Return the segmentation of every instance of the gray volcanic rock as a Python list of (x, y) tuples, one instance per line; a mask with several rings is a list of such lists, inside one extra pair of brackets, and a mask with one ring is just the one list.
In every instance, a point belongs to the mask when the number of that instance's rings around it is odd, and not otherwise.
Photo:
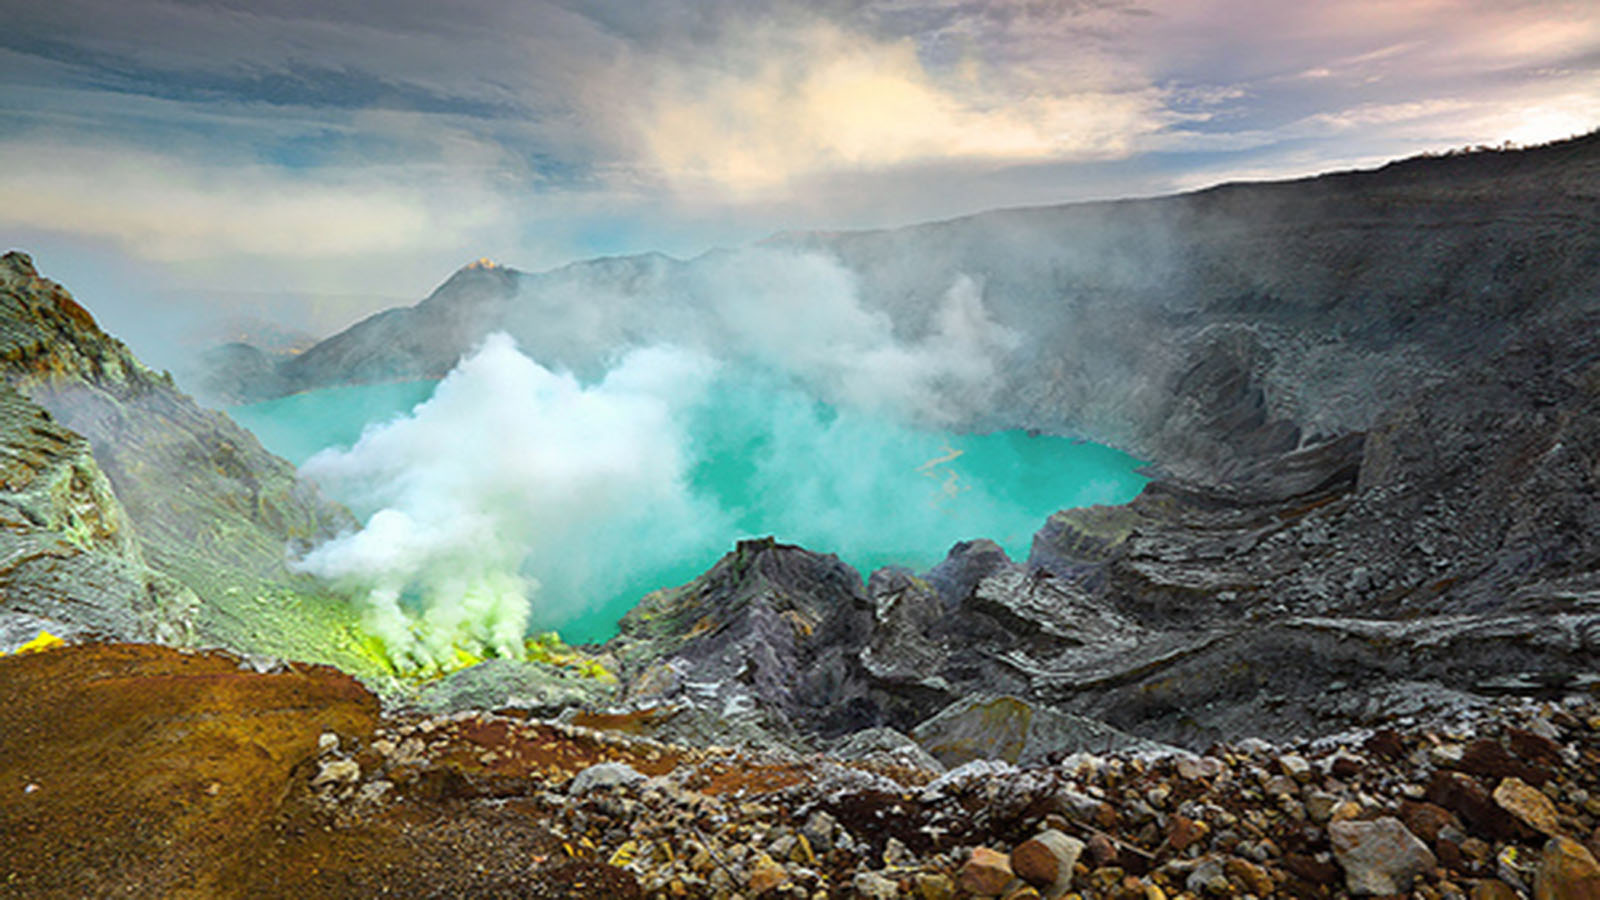
[(752, 709), (776, 715), (775, 728), (793, 726), (829, 734), (877, 723), (860, 718), (859, 706), (866, 688), (857, 656), (872, 616), (857, 572), (831, 555), (819, 555), (768, 539), (743, 541), (704, 575), (689, 584), (652, 593), (622, 619), (612, 650), (622, 661), (628, 697), (655, 703), (680, 699), (720, 705), (730, 714)]
[[(1128, 506), (1058, 512), (1036, 536), (1031, 560), (1016, 564), (985, 543), (956, 545), (949, 559), (923, 577), (892, 568), (872, 574), (865, 590), (817, 590), (817, 577), (786, 579), (783, 608), (805, 609), (807, 621), (850, 623), (807, 635), (803, 654), (756, 627), (746, 607), (703, 602), (682, 618), (657, 618), (657, 646), (671, 646), (672, 672), (714, 694), (733, 676), (728, 647), (773, 660), (743, 676), (800, 731), (885, 724), (914, 734), (946, 764), (974, 755), (1050, 754), (1084, 745), (1068, 728), (1034, 736), (1020, 721), (1072, 715), (1149, 739), (1197, 748), (1249, 734), (1280, 737), (1405, 721), (1449, 719), (1502, 692), (1557, 693), (1600, 687), (1600, 462), (1600, 315), (1524, 333), (1473, 373), (1399, 398), (1370, 433), (1353, 433), (1240, 466), (1224, 485), (1159, 478)], [(826, 559), (789, 547), (785, 570), (810, 571)], [(825, 695), (802, 660), (828, 660)], [(1006, 716), (970, 698), (1009, 696)], [(837, 703), (831, 720), (793, 701)], [(958, 722), (947, 735), (929, 724), (935, 714)], [(728, 635), (724, 641), (668, 637), (685, 632)], [(633, 664), (648, 670), (653, 650), (640, 646)]]
[(230, 342), (205, 351), (195, 363), (195, 373), (180, 372), (179, 377), (192, 386), (196, 394), (211, 402), (235, 405), (275, 398), (290, 392), (290, 387), (277, 368), (288, 356), (270, 354), (248, 343)]
[(195, 602), (192, 594), (146, 567), (127, 516), (90, 451), (88, 441), (54, 421), (49, 413), (20, 396), (11, 386), (0, 381), (0, 558), (0, 651), (9, 651), (45, 630), (61, 638), (96, 636), (176, 642), (186, 637)]
[(1171, 752), (1175, 749), (1142, 739), (1090, 719), (1035, 706), (1012, 696), (966, 698), (953, 704), (919, 725), (913, 736), (924, 749), (946, 767), (953, 768), (976, 759), (1000, 759), (1013, 764), (1030, 765), (1079, 752), (1104, 754), (1116, 751)]
[[(251, 653), (331, 660), (353, 669), (371, 668), (344, 629), (354, 613), (287, 569), (290, 551), (355, 525), (348, 511), (323, 499), (287, 462), (265, 451), (254, 437), (220, 413), (204, 409), (176, 389), (169, 375), (149, 370), (55, 283), (39, 276), (28, 256), (13, 251), (0, 258), (0, 375), (8, 386), (0, 417), (13, 453), (58, 507), (58, 516), (32, 501), (15, 500), (41, 536), (58, 535), (79, 548), (78, 557), (98, 575), (66, 575), (67, 567), (36, 548), (18, 555), (7, 609), (57, 618), (72, 610), (71, 621), (117, 636), (172, 639), (193, 629), (193, 639)], [(68, 597), (83, 608), (45, 604), (53, 593)]]

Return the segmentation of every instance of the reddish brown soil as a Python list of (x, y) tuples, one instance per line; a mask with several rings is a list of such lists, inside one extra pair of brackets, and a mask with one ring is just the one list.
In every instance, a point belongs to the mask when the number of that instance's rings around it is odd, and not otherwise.
[(354, 737), (371, 733), (378, 717), (378, 702), (351, 678), (327, 667), (299, 667), (278, 676), (241, 671), (235, 658), (220, 654), (185, 654), (163, 648), (128, 645), (90, 645), (0, 659), (0, 847), (0, 889), (14, 896), (226, 896), (228, 892), (218, 879), (222, 864), (256, 843), (284, 796), (292, 770), (314, 754), (323, 731)]

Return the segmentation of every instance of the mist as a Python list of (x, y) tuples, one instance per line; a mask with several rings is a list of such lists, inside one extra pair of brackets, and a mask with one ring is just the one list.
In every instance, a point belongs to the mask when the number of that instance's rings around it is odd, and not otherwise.
[[(955, 541), (983, 536), (1023, 541), (1048, 511), (983, 483), (951, 441), (976, 440), (946, 430), (992, 400), (1018, 335), (990, 318), (980, 280), (959, 273), (932, 301), (919, 335), (901, 335), (886, 312), (864, 308), (854, 274), (818, 253), (757, 249), (707, 257), (654, 293), (615, 299), (598, 285), (588, 314), (550, 323), (539, 343), (563, 343), (570, 357), (606, 355), (619, 303), (658, 311), (637, 324), (638, 342), (614, 341), (606, 364), (590, 379), (536, 358), (501, 331), (466, 355), (426, 401), (392, 420), (369, 425), (353, 445), (326, 449), (307, 460), (302, 472), (355, 510), (366, 525), (312, 549), (295, 566), (361, 598), (365, 626), (382, 639), (397, 667), (424, 671), (449, 666), (457, 654), (517, 656), (527, 630), (572, 627), (580, 637), (598, 637), (647, 590), (687, 582), (742, 537), (765, 533), (840, 555), (858, 565), (930, 565)], [(1130, 484), (1090, 479), (1084, 503), (1123, 500)], [(1005, 469), (1018, 469), (1016, 449), (999, 448)], [(1055, 490), (1045, 504), (1074, 500)]]

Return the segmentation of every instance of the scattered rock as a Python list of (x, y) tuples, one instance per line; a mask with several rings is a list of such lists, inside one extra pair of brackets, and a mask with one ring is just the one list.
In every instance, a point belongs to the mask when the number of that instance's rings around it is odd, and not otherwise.
[(344, 759), (336, 759), (323, 762), (312, 782), (313, 787), (318, 787), (329, 784), (343, 784), (352, 783), (358, 780), (360, 776), (360, 767), (355, 761)]
[(1397, 819), (1386, 817), (1370, 822), (1355, 821), (1334, 823), (1329, 826), (1329, 837), (1337, 860), (1345, 872), (1347, 889), (1354, 895), (1389, 895), (1407, 892), (1416, 878), (1434, 867), (1437, 862), (1432, 852)]
[(1545, 844), (1534, 884), (1534, 900), (1600, 900), (1600, 865), (1586, 847), (1566, 837), (1557, 836), (1552, 838)]
[(1544, 794), (1515, 777), (1508, 777), (1501, 781), (1492, 796), (1498, 806), (1529, 827), (1546, 835), (1555, 835), (1559, 829), (1558, 814), (1552, 802)]
[(568, 788), (568, 793), (573, 796), (581, 796), (592, 791), (637, 784), (646, 780), (646, 777), (627, 764), (607, 762), (591, 766), (578, 773), (573, 779)]
[(916, 880), (918, 894), (922, 900), (952, 900), (956, 892), (955, 883), (946, 875), (942, 873), (920, 873)]
[(1014, 848), (1010, 857), (1010, 866), (1016, 876), (1038, 887), (1063, 888), (1071, 885), (1074, 867), (1084, 849), (1085, 843), (1051, 828)]
[(748, 886), (752, 892), (759, 895), (784, 883), (789, 879), (789, 873), (785, 867), (765, 854), (759, 854), (751, 865), (748, 881)]
[(1433, 803), (1405, 800), (1400, 803), (1399, 818), (1408, 830), (1430, 844), (1438, 839), (1441, 829), (1450, 826), (1459, 827), (1459, 821), (1447, 810)]
[(962, 889), (977, 894), (1000, 895), (1014, 878), (1008, 855), (986, 847), (976, 847), (960, 869), (958, 883)]
[(1169, 820), (1167, 831), (1167, 841), (1174, 851), (1182, 852), (1203, 839), (1209, 832), (1209, 827), (1205, 822), (1194, 820), (1182, 815), (1173, 815)]

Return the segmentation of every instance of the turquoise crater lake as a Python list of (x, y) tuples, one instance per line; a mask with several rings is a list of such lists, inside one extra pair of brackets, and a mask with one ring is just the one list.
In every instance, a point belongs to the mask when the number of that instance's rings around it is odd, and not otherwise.
[[(773, 391), (760, 385), (724, 378), (678, 414), (684, 432), (682, 488), (706, 508), (716, 510), (719, 530), (665, 562), (656, 554), (630, 552), (637, 538), (620, 522), (604, 543), (615, 552), (600, 580), (548, 571), (527, 572), (543, 583), (529, 628), (537, 632), (557, 627), (569, 642), (599, 641), (614, 635), (617, 619), (650, 590), (685, 583), (707, 569), (740, 538), (765, 535), (822, 552), (834, 552), (864, 573), (888, 564), (923, 571), (938, 563), (957, 541), (992, 538), (1015, 559), (1027, 558), (1032, 536), (1050, 514), (1065, 508), (1128, 502), (1142, 489), (1141, 460), (1102, 445), (1017, 430), (974, 434), (929, 430), (832, 407), (791, 391)], [(352, 446), (365, 429), (405, 415), (433, 394), (433, 381), (322, 389), (228, 410), (274, 452), (299, 465), (324, 448)], [(332, 492), (364, 519), (377, 511)]]

